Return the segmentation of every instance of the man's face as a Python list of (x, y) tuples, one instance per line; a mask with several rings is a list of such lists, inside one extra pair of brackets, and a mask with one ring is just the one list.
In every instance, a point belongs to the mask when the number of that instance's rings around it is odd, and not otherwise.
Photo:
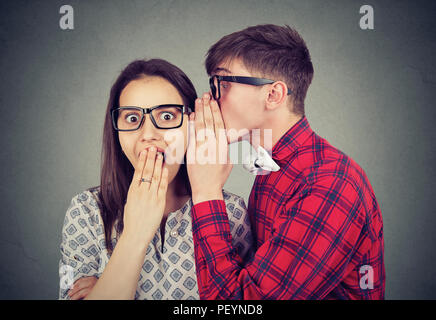
[[(239, 141), (246, 137), (250, 130), (260, 128), (264, 120), (263, 115), (265, 96), (265, 86), (261, 87), (231, 82), (221, 81), (221, 96), (218, 102), (228, 134), (228, 139), (230, 143)], [(241, 60), (234, 58), (231, 62), (225, 61), (221, 63), (212, 75), (231, 76), (248, 76), (250, 77), (257, 76), (250, 73), (244, 66)]]

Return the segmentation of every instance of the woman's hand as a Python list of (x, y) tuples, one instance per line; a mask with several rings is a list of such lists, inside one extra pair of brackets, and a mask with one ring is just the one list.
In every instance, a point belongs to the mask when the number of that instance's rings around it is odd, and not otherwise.
[(155, 147), (151, 147), (147, 150), (142, 151), (139, 157), (127, 196), (127, 200), (124, 209), (124, 223), (123, 236), (128, 238), (138, 244), (146, 247), (153, 237), (161, 222), (166, 204), (166, 195), (168, 184), (168, 169), (163, 167), (163, 155), (157, 151)]
[(136, 165), (134, 175), (128, 191), (126, 203), (124, 207), (124, 229), (102, 274), (90, 292), (85, 298), (89, 300), (98, 299), (134, 299), (136, 289), (147, 248), (154, 236), (164, 213), (168, 183), (168, 169), (163, 167), (163, 154), (157, 154), (157, 149), (152, 147), (142, 152)]
[(68, 294), (71, 300), (79, 300), (85, 298), (89, 293), (92, 289), (96, 283), (98, 279), (96, 277), (92, 276), (90, 277), (84, 277), (79, 279), (74, 283), (73, 288), (69, 290)]

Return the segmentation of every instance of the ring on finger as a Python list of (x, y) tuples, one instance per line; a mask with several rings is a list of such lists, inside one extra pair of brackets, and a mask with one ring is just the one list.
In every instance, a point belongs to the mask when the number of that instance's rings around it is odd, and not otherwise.
[(151, 183), (152, 180), (150, 179), (141, 178), (140, 180), (141, 184), (143, 182)]

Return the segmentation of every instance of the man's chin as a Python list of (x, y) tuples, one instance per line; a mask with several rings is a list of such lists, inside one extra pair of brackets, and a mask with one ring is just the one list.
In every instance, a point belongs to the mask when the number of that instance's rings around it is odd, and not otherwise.
[(226, 130), (227, 140), (229, 144), (243, 141), (244, 140), (248, 140), (249, 136), (249, 130), (247, 129), (237, 130), (233, 129), (228, 129), (227, 132)]
[(242, 139), (237, 137), (236, 138), (232, 137), (232, 138), (228, 136), (227, 137), (228, 144), (230, 144), (242, 141)]

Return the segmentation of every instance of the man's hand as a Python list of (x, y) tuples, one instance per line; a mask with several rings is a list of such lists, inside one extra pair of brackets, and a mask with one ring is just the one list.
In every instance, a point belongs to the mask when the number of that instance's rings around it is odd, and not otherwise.
[(187, 153), (187, 168), (192, 190), (192, 199), (194, 204), (205, 201), (218, 199), (223, 201), (222, 189), (232, 169), (228, 153), (228, 142), (224, 124), (218, 104), (215, 100), (211, 100), (209, 93), (205, 93), (202, 98), (196, 100), (195, 109), (195, 113), (190, 114), (189, 143)]

